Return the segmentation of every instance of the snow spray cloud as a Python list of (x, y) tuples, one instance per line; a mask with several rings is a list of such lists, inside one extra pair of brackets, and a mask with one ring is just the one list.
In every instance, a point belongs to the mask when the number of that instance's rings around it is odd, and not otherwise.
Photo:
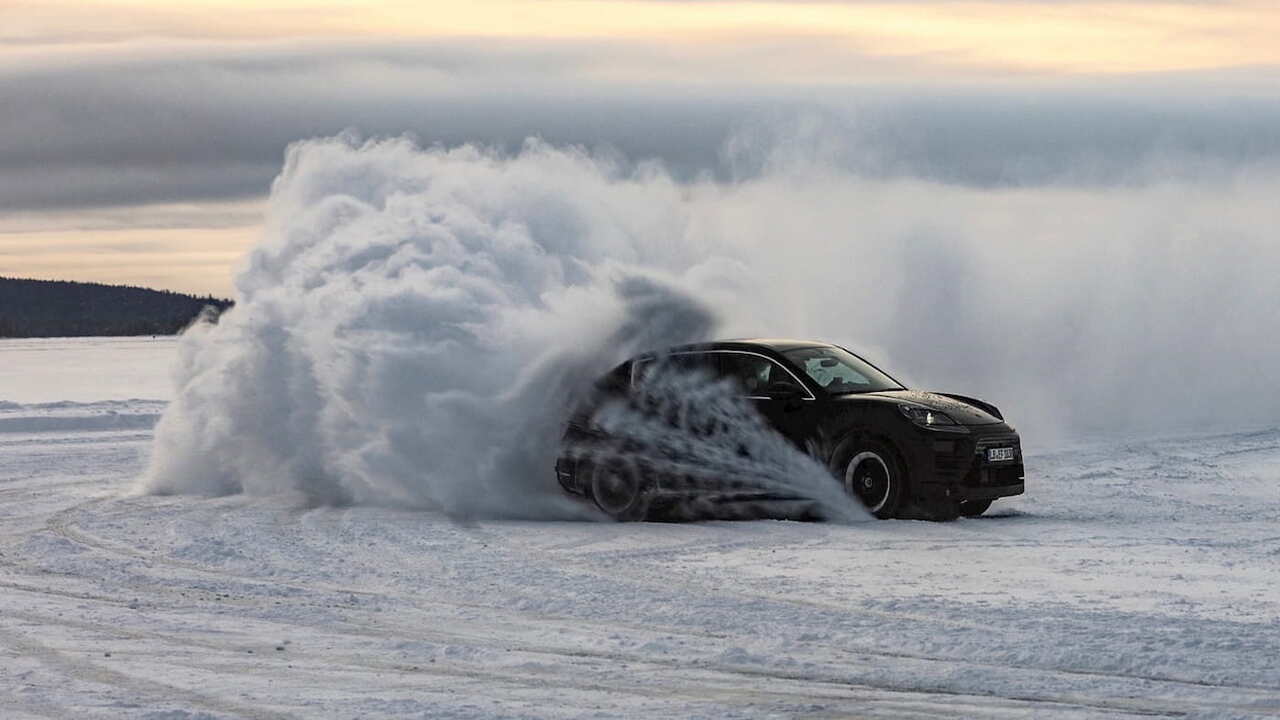
[(549, 460), (572, 387), (635, 351), (707, 336), (795, 336), (825, 339), (857, 349), (913, 386), (975, 395), (998, 403), (1032, 446), (1059, 431), (1163, 429), (1280, 423), (1280, 334), (1276, 329), (1280, 168), (1254, 167), (1194, 181), (1150, 163), (1128, 184), (1097, 188), (1069, 183), (981, 190), (918, 179), (867, 178), (827, 163), (831, 142), (780, 143), (737, 182), (676, 182), (656, 164), (635, 165), (533, 142), (512, 157), (469, 147), (423, 150), (402, 139), (369, 143), (342, 138), (297, 144), (273, 189), (265, 241), (251, 253), (238, 279), (238, 306), (214, 326), (198, 325), (182, 339), (176, 398), (159, 425), (145, 490), (157, 492), (296, 494), (311, 502), (359, 502), (441, 508), (459, 515), (563, 516), (576, 507), (556, 495)]
[(471, 148), (422, 151), (405, 139), (369, 142), (343, 137), (295, 145), (273, 190), (267, 237), (251, 254), (237, 281), (237, 306), (217, 323), (198, 323), (181, 339), (176, 398), (158, 425), (145, 491), (295, 496), (301, 503), (390, 505), (443, 510), (457, 517), (569, 517), (589, 512), (560, 494), (552, 472), (567, 414), (583, 391), (608, 368), (632, 354), (711, 336), (717, 317), (685, 287), (715, 287), (717, 260), (693, 257), (676, 243), (684, 232), (677, 187), (656, 171), (625, 172), (605, 161), (532, 142), (515, 158)]
[[(640, 486), (656, 481), (672, 496), (692, 487), (700, 491), (661, 510), (665, 517), (705, 518), (735, 514), (741, 517), (809, 516), (814, 515), (845, 523), (870, 519), (871, 515), (836, 482), (829, 470), (811, 454), (803, 453), (768, 425), (734, 381), (714, 378), (702, 372), (678, 369), (658, 360), (638, 377), (628, 396), (608, 398), (587, 422), (601, 431), (566, 449), (579, 463), (579, 468), (603, 468), (612, 473), (632, 474)], [(776, 499), (765, 502), (719, 502), (728, 496), (753, 497), (762, 494)]]

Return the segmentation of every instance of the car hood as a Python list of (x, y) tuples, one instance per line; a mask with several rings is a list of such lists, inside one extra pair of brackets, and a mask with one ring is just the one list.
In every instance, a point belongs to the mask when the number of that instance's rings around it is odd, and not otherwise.
[(924, 406), (944, 413), (961, 425), (982, 425), (1000, 423), (1001, 419), (979, 407), (943, 394), (914, 390), (890, 390), (860, 395), (860, 397), (877, 397)]

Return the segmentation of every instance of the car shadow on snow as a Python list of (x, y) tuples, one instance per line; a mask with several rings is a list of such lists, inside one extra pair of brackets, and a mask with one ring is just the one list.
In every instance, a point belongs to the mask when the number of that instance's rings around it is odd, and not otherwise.
[[(702, 498), (692, 499), (683, 498), (677, 501), (668, 500), (657, 502), (649, 508), (644, 520), (651, 522), (680, 523), (684, 522), (721, 521), (785, 520), (807, 522), (824, 522), (829, 519), (819, 504), (811, 501), (727, 501)], [(982, 515), (963, 519), (967, 521), (992, 521), (1009, 522), (1042, 519), (1042, 516), (1015, 508), (992, 508)], [(865, 519), (869, 521), (875, 521), (869, 514)], [(913, 518), (898, 518), (905, 521)]]
[(995, 521), (1026, 520), (1041, 519), (1042, 516), (1015, 508), (992, 508), (980, 516), (965, 518), (968, 521)]

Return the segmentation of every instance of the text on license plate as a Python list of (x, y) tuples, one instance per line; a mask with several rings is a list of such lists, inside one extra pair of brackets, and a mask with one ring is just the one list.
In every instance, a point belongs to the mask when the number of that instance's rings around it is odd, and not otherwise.
[(1014, 459), (1014, 449), (1011, 447), (1005, 447), (1003, 448), (989, 448), (987, 451), (987, 460), (990, 462), (1009, 461)]

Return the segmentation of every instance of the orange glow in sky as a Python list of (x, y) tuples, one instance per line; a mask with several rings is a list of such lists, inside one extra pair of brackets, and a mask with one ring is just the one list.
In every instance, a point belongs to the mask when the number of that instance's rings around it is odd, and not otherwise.
[(0, 40), (23, 40), (24, 48), (11, 46), (11, 52), (30, 52), (32, 41), (83, 44), (169, 38), (213, 40), (340, 37), (422, 39), (466, 36), (471, 37), (561, 39), (612, 38), (678, 44), (720, 44), (810, 37), (843, 44), (865, 55), (923, 57), (931, 67), (978, 67), (1040, 73), (1127, 73), (1280, 64), (1280, 6), (1272, 0), (1241, 0), (1208, 3), (1083, 1), (1079, 2), (695, 2), (648, 0), (470, 0), (466, 2), (355, 2), (348, 0), (196, 0), (180, 4), (126, 0), (11, 2), (0, 27)]

